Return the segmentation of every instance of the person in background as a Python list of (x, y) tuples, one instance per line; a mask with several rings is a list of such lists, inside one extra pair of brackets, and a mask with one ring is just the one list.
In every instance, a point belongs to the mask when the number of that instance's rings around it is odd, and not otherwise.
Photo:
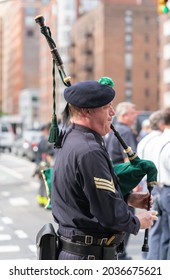
[[(157, 143), (159, 142), (160, 136), (164, 130), (164, 124), (163, 111), (159, 110), (152, 113), (149, 118), (151, 130), (151, 132), (140, 141), (137, 146), (137, 153), (140, 158), (153, 161), (156, 165), (158, 167), (157, 161), (156, 163), (155, 161), (155, 154), (157, 150)], [(152, 209), (154, 209), (159, 212), (158, 213), (158, 219), (156, 223), (155, 222), (149, 232), (149, 247), (150, 249), (148, 253), (143, 254), (143, 258), (146, 259), (159, 259), (160, 243), (161, 223), (161, 214), (159, 202), (160, 198), (160, 187), (158, 183), (153, 189), (152, 191), (153, 201), (153, 205)], [(143, 191), (147, 191), (147, 189), (146, 178), (144, 177), (140, 185), (142, 186)]]
[[(117, 105), (115, 110), (116, 120), (114, 123), (115, 128), (126, 143), (131, 147), (134, 152), (136, 152), (137, 146), (137, 135), (134, 133), (133, 128), (136, 122), (137, 114), (136, 108), (135, 104), (128, 102), (122, 102)], [(122, 146), (118, 140), (115, 136), (113, 132), (110, 132), (105, 138), (105, 140), (106, 148), (113, 163), (116, 164), (124, 162), (129, 161), (129, 160), (126, 153), (124, 153), (124, 150)], [(125, 249), (124, 253), (120, 254), (119, 255), (119, 259), (126, 260), (130, 260), (131, 258), (127, 253), (127, 246), (130, 235), (130, 233), (126, 233), (125, 244)], [(134, 208), (130, 207), (129, 206), (129, 210), (134, 214), (135, 212)]]
[(47, 193), (43, 177), (41, 171), (46, 168), (49, 168), (51, 165), (52, 167), (54, 151), (53, 145), (48, 142), (49, 133), (51, 125), (50, 123), (47, 124), (43, 125), (41, 129), (42, 136), (41, 137), (37, 147), (38, 149), (36, 153), (36, 170), (34, 174), (34, 175), (38, 175), (39, 181), (39, 188), (37, 197), (37, 201), (39, 205), (43, 207), (46, 206), (48, 200), (47, 195)]
[(64, 90), (64, 97), (68, 104), (71, 123), (68, 127), (61, 144), (57, 149), (54, 168), (52, 194), (52, 212), (54, 219), (58, 224), (59, 245), (58, 260), (72, 260), (117, 259), (118, 253), (122, 246), (122, 242), (124, 238), (124, 232), (129, 232), (133, 234), (137, 234), (140, 228), (149, 228), (156, 218), (156, 211), (145, 211), (137, 215), (132, 214), (128, 208), (127, 203), (146, 208), (148, 200), (149, 194), (137, 198), (132, 192), (127, 198), (126, 203), (119, 188), (119, 184), (104, 143), (103, 136), (109, 132), (111, 121), (114, 114), (113, 103), (115, 92), (111, 86), (107, 84), (102, 84), (96, 81), (84, 81), (74, 84)]
[[(114, 126), (126, 143), (131, 147), (133, 151), (136, 151), (137, 145), (137, 136), (134, 132), (133, 128), (136, 122), (137, 115), (136, 108), (135, 104), (128, 102), (122, 102), (117, 105), (115, 110), (116, 120), (114, 123)], [(111, 159), (112, 160), (114, 164), (120, 163), (128, 161), (128, 158), (126, 152), (125, 154), (123, 148), (121, 145), (119, 141), (111, 131), (105, 138), (106, 147)]]
[(145, 136), (149, 134), (151, 130), (150, 124), (150, 120), (148, 119), (146, 119), (142, 122), (141, 129), (137, 138), (138, 142), (142, 140)]
[[(161, 223), (160, 227), (160, 231), (154, 231), (154, 229), (157, 225), (157, 222), (151, 230), (150, 235), (149, 241), (150, 239), (150, 253), (148, 253), (147, 259), (152, 260), (158, 259), (161, 260), (170, 260), (170, 107), (163, 109), (164, 130), (162, 134), (158, 137), (157, 141), (155, 141), (153, 149), (154, 149), (153, 161), (157, 167), (158, 171), (158, 178), (160, 189), (159, 205), (160, 209), (160, 214), (158, 222)], [(159, 243), (159, 249), (155, 253), (155, 248), (158, 241)]]
[(159, 110), (152, 113), (149, 118), (150, 128), (150, 132), (142, 139), (141, 139), (137, 145), (137, 153), (140, 158), (143, 159), (153, 160), (154, 150), (153, 148), (155, 147), (154, 142), (155, 141), (157, 141), (157, 137), (159, 137), (162, 133), (164, 129), (164, 124), (163, 115), (162, 111)]

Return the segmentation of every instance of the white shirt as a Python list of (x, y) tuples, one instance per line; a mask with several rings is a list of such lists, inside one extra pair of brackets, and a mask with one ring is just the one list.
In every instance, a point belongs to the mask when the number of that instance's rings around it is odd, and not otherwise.
[(161, 184), (164, 184), (170, 186), (170, 129), (166, 128), (165, 129), (161, 136), (159, 137), (159, 141), (157, 145), (157, 150), (155, 153), (155, 161), (157, 162), (158, 174), (158, 179)]
[(142, 159), (152, 160), (153, 162), (153, 156), (155, 152), (156, 142), (157, 142), (159, 138), (162, 133), (161, 131), (157, 130), (153, 130), (147, 135), (138, 143), (137, 148), (137, 152), (138, 156)]
[[(138, 144), (137, 147), (137, 152), (138, 156), (142, 159), (150, 160), (154, 162), (154, 156), (157, 144), (157, 141), (159, 141), (159, 138), (162, 133), (161, 131), (157, 130), (152, 130), (151, 132), (142, 139), (141, 140)], [(147, 178), (147, 176), (145, 176), (140, 183), (142, 190), (146, 192), (148, 189), (146, 182)], [(155, 165), (157, 166), (156, 163)]]

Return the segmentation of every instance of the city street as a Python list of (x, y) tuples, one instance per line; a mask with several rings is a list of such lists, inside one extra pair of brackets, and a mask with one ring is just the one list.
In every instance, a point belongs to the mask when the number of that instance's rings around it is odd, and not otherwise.
[(53, 222), (52, 216), (50, 211), (38, 206), (36, 201), (36, 197), (38, 189), (38, 183), (37, 179), (32, 177), (35, 166), (36, 165), (23, 158), (18, 158), (6, 153), (7, 154), (0, 154), (0, 259), (36, 259), (36, 251), (35, 240), (38, 230), (46, 223)]
[[(5, 153), (0, 155), (0, 260), (5, 260), (36, 259), (36, 248), (35, 241), (38, 230), (46, 223), (51, 222), (54, 224), (50, 210), (43, 209), (37, 205), (36, 198), (38, 187), (38, 180), (32, 176), (35, 166), (36, 165), (26, 159), (13, 156), (12, 154)], [(142, 247), (144, 236), (144, 231), (142, 231), (136, 236), (131, 236), (128, 248), (128, 255), (137, 260), (142, 259), (141, 247)]]

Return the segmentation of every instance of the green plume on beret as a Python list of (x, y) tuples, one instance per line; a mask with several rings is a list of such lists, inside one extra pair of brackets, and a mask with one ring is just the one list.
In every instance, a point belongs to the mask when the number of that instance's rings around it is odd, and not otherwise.
[(109, 85), (110, 87), (114, 87), (115, 84), (111, 78), (107, 77), (101, 77), (98, 81), (98, 83), (105, 85)]

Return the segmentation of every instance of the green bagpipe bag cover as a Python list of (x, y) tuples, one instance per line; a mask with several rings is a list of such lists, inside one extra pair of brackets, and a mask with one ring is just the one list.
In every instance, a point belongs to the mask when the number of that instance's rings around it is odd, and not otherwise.
[(155, 165), (152, 161), (148, 160), (143, 160), (138, 157), (137, 157), (132, 160), (128, 162), (117, 164), (115, 165), (112, 163), (115, 172), (119, 180), (120, 188), (124, 196), (127, 194), (138, 185), (145, 175), (147, 176), (147, 185), (149, 186), (155, 185), (157, 182), (157, 169)]
[[(136, 158), (128, 162), (118, 164), (114, 165), (112, 162), (113, 168), (119, 180), (120, 188), (122, 192), (123, 196), (124, 196), (137, 186), (145, 175), (147, 176), (147, 184), (150, 185), (155, 185), (157, 182), (157, 170), (155, 165), (152, 161), (148, 160), (142, 160), (138, 157), (136, 157)], [(43, 177), (45, 182), (48, 198), (48, 203), (45, 208), (51, 209), (51, 195), (52, 183), (53, 169), (52, 167), (47, 169), (42, 170)]]

